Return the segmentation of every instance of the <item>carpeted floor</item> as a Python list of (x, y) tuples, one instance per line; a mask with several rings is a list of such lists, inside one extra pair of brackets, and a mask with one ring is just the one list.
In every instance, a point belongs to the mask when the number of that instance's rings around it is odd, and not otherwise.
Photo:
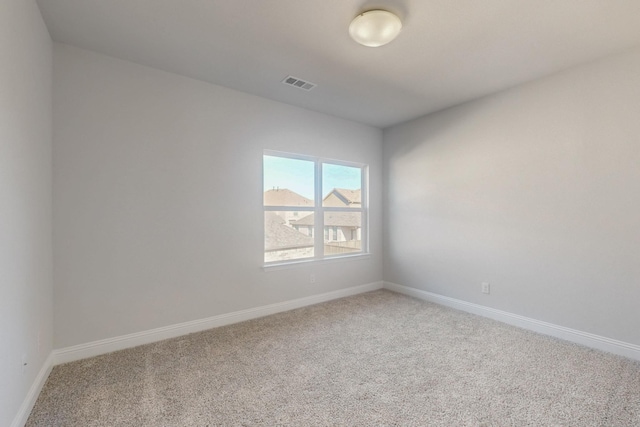
[(288, 312), (55, 367), (43, 390), (28, 421), (28, 426), (239, 426), (243, 425), (338, 426), (640, 426), (640, 363), (585, 348), (486, 319), (382, 290)]

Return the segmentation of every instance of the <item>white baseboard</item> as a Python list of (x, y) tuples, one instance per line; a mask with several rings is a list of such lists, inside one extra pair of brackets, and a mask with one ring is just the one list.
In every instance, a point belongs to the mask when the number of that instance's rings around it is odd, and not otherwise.
[(201, 331), (270, 315), (353, 295), (383, 288), (383, 281), (367, 284), (283, 302), (234, 312), (149, 330), (59, 349), (53, 351), (53, 364), (57, 365), (108, 353)]
[(393, 291), (424, 300), (496, 320), (505, 323), (586, 346), (595, 349), (611, 353), (640, 361), (640, 346), (577, 330), (549, 323), (507, 312), (421, 290), (385, 281), (384, 288)]
[(53, 353), (50, 353), (41, 368), (28, 392), (13, 421), (10, 427), (22, 427), (26, 424), (27, 420), (46, 381), (53, 367)]

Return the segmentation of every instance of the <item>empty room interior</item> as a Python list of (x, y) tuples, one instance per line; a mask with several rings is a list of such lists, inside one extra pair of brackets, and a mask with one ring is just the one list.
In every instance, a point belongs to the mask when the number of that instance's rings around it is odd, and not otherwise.
[(605, 1), (281, 0), (0, 0), (0, 426), (412, 425), (423, 426), (640, 426), (640, 1)]

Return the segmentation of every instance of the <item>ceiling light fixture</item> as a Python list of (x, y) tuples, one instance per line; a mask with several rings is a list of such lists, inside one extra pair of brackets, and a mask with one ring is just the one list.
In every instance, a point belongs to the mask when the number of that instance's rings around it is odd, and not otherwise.
[(402, 22), (398, 16), (390, 12), (383, 10), (370, 10), (360, 14), (354, 18), (349, 27), (349, 35), (357, 42), (368, 47), (378, 47), (386, 44), (395, 39), (402, 29)]

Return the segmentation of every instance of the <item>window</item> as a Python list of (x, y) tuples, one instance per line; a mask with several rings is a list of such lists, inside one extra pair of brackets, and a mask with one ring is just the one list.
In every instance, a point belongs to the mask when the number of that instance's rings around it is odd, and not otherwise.
[(321, 159), (307, 156), (269, 151), (265, 151), (263, 159), (264, 259), (265, 264), (286, 263), (307, 260), (318, 260), (367, 253), (367, 203), (366, 198), (367, 166), (344, 161)]

